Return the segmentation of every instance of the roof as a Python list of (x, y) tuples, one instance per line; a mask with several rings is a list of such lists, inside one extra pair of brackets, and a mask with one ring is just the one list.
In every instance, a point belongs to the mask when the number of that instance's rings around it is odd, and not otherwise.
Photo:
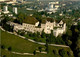
[(64, 24), (65, 22), (65, 20), (54, 20), (58, 23), (60, 23), (62, 21)]
[(24, 20), (23, 22), (26, 23), (35, 25), (36, 21), (37, 23), (38, 21), (35, 17), (29, 16), (27, 16)]
[(54, 19), (52, 18), (47, 18), (47, 21), (54, 22)]

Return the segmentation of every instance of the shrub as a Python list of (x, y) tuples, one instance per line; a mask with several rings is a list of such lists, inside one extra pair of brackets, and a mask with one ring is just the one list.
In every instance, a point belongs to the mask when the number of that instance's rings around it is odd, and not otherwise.
[(8, 51), (11, 51), (13, 49), (10, 47), (8, 47)]
[(35, 51), (34, 49), (33, 54), (36, 55), (36, 50)]
[(6, 57), (6, 55), (3, 55), (3, 57)]
[(5, 46), (3, 45), (0, 46), (2, 47), (0, 48), (5, 49)]
[(41, 52), (42, 51), (42, 47), (38, 47), (39, 51)]
[(33, 54), (36, 55), (36, 51), (34, 49)]
[(56, 49), (52, 51), (54, 54), (58, 54), (58, 51)]
[(65, 57), (65, 50), (64, 49), (60, 49), (59, 51), (59, 55), (62, 55), (60, 56)]
[(67, 51), (68, 56), (71, 56), (70, 52)]
[(79, 57), (80, 57), (80, 52), (76, 55)]

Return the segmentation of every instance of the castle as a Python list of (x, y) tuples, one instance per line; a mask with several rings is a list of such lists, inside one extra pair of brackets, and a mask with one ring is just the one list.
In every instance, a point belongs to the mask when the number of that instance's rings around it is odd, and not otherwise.
[(64, 23), (61, 19), (61, 21), (57, 23), (56, 21), (52, 22), (48, 21), (47, 20), (45, 24), (42, 24), (41, 22), (41, 27), (38, 27), (39, 23), (40, 22), (36, 22), (33, 26), (32, 24), (22, 23), (22, 25), (12, 22), (6, 22), (12, 26), (14, 26), (14, 31), (17, 32), (20, 30), (23, 30), (27, 32), (28, 31), (33, 33), (37, 32), (41, 32), (40, 33), (44, 30), (44, 31), (46, 34), (50, 34), (51, 33), (51, 29), (52, 30), (55, 37), (56, 37), (62, 34), (66, 31), (66, 23)]

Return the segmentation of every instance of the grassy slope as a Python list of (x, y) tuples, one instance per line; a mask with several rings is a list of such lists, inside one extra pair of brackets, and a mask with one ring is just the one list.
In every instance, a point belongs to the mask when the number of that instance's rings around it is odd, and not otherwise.
[[(22, 53), (23, 52), (27, 52), (31, 53), (40, 46), (42, 46), (44, 48), (46, 47), (38, 44), (36, 44), (31, 42), (20, 38), (20, 37), (13, 35), (10, 34), (5, 32), (1, 31), (1, 42), (3, 46), (4, 44), (7, 49), (10, 45), (12, 47), (12, 51), (21, 52)], [(54, 55), (52, 52), (53, 48), (55, 50), (56, 49), (57, 50), (62, 49), (61, 47), (57, 47), (49, 46), (49, 54), (45, 55), (47, 54), (40, 54), (40, 53), (33, 56), (24, 56), (11, 54), (10, 55), (9, 51), (2, 50), (2, 55), (7, 55), (7, 57), (61, 57), (58, 55)], [(70, 48), (62, 48), (64, 49), (67, 51), (71, 50), (70, 49)], [(68, 55), (64, 56), (67, 57), (68, 57)]]
[(2, 56), (5, 55), (7, 56), (5, 57), (44, 57), (42, 56), (47, 57), (49, 57), (44, 54), (39, 54), (41, 53), (31, 56), (33, 55), (19, 55), (13, 54), (8, 51), (4, 50), (0, 50), (2, 51)]

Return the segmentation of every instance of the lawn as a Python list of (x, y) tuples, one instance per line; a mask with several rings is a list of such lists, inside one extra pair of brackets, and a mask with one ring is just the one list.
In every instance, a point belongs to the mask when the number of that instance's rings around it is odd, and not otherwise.
[(2, 56), (6, 55), (6, 57), (44, 57), (42, 56), (47, 57), (49, 57), (47, 55), (38, 53), (39, 54), (33, 55), (21, 55), (13, 54), (8, 51), (4, 50), (0, 50), (2, 51), (1, 55), (2, 53)]
[[(27, 40), (25, 40), (19, 37), (12, 34), (10, 34), (6, 32), (1, 31), (1, 45), (4, 45), (6, 47), (4, 48), (12, 47), (12, 51), (23, 53), (24, 52), (33, 53), (34, 50), (38, 49), (38, 47), (43, 47), (45, 50), (45, 46), (34, 43), (31, 42)], [(19, 55), (13, 54), (8, 51), (2, 49), (1, 51), (3, 52), (1, 54), (2, 56), (5, 55), (8, 57), (61, 57), (58, 53), (57, 55), (53, 54), (52, 50), (57, 50), (58, 51), (60, 49), (64, 49), (66, 51), (71, 51), (71, 49), (69, 48), (65, 48), (59, 47), (49, 46), (49, 53), (48, 54), (44, 54), (38, 53), (35, 55), (31, 56), (27, 55), (29, 56)], [(66, 56), (64, 57), (69, 57), (66, 53)], [(73, 57), (72, 55), (71, 57)]]
[(30, 42), (26, 40), (22, 39), (19, 37), (5, 32), (1, 32), (1, 43), (6, 46), (7, 49), (10, 45), (11, 46), (13, 51), (20, 52), (28, 52), (32, 53), (38, 46), (42, 46), (35, 43)]
[(45, 39), (46, 41), (46, 38), (43, 38), (39, 37), (41, 38), (36, 38), (28, 36), (29, 35), (24, 35), (24, 37), (31, 39), (38, 42), (42, 42), (46, 43)]

